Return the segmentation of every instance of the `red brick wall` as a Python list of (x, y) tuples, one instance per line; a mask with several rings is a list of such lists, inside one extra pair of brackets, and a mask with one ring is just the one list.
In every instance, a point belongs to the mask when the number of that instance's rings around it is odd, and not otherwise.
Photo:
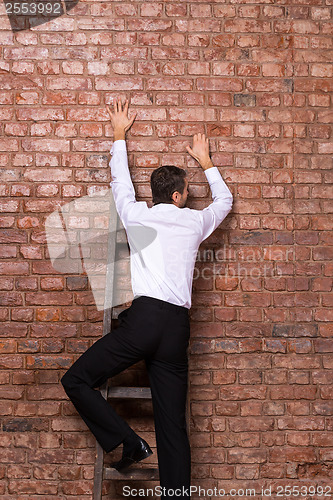
[(108, 162), (113, 133), (105, 107), (116, 96), (129, 97), (138, 116), (128, 136), (131, 170), (139, 200), (150, 200), (149, 175), (156, 166), (172, 163), (188, 169), (190, 177), (190, 208), (203, 208), (212, 200), (203, 173), (184, 149), (194, 133), (205, 132), (210, 138), (212, 157), (234, 195), (233, 211), (200, 249), (215, 249), (214, 262), (198, 261), (191, 314), (191, 431), (193, 486), (226, 488), (264, 487), (307, 486), (327, 485), (333, 459), (332, 348), (332, 130), (333, 48), (332, 1), (258, 2), (124, 2), (111, 0), (107, 2), (81, 2), (66, 15), (28, 31), (12, 32), (2, 6), (0, 31), (1, 51), (0, 89), (1, 240), (0, 409), (2, 430), (0, 444), (0, 494), (3, 499), (91, 498), (95, 442), (64, 393), (59, 381), (62, 374), (102, 333), (102, 312), (97, 311), (86, 276), (63, 275), (53, 269), (47, 251), (44, 226), (45, 218), (59, 206), (109, 185)]

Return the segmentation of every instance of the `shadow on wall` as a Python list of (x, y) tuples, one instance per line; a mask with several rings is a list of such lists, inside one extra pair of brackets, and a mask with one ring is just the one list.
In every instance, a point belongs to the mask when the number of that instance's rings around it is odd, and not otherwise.
[(60, 17), (76, 6), (79, 0), (16, 0), (5, 0), (4, 2), (6, 10), (10, 23), (12, 31), (15, 32), (29, 29), (48, 22), (55, 18)]

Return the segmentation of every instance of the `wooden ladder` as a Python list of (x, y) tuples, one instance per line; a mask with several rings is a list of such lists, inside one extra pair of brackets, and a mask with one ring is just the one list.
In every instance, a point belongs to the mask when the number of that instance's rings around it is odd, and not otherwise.
[[(159, 480), (159, 474), (158, 467), (146, 467), (139, 468), (132, 465), (122, 472), (117, 471), (115, 468), (105, 466), (104, 461), (104, 450), (96, 440), (96, 456), (94, 469), (93, 500), (102, 500), (102, 488), (104, 479), (113, 480), (142, 480), (146, 481)], [(115, 277), (115, 261), (117, 250), (122, 243), (117, 243), (115, 235), (121, 224), (119, 217), (118, 215), (115, 221), (110, 220), (110, 224), (108, 236), (108, 263), (106, 276), (105, 297), (111, 297), (109, 304), (112, 304), (112, 298), (114, 293)], [(151, 400), (152, 398), (150, 387), (124, 387), (111, 385), (111, 378), (100, 389), (101, 393), (105, 399), (119, 398), (134, 399), (142, 399)], [(113, 320), (117, 320), (118, 316), (124, 307), (119, 306), (115, 307), (104, 308), (103, 325), (103, 336), (110, 332), (114, 325)], [(186, 424), (188, 436), (190, 431), (190, 411), (189, 390), (188, 388), (186, 406)], [(128, 244), (124, 243), (129, 249)]]

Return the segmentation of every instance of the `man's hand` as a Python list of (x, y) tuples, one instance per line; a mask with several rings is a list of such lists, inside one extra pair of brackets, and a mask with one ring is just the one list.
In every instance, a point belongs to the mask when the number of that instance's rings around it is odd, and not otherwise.
[(198, 133), (193, 136), (193, 150), (188, 146), (185, 146), (189, 154), (200, 163), (201, 167), (205, 170), (214, 166), (210, 158), (209, 151), (209, 139), (205, 137), (205, 134)]
[(114, 140), (121, 139), (125, 139), (125, 134), (133, 124), (135, 118), (136, 118), (137, 113), (136, 111), (132, 118), (128, 118), (128, 109), (129, 101), (127, 98), (123, 110), (120, 96), (118, 99), (114, 98), (113, 102), (114, 112), (112, 114), (110, 107), (106, 106), (110, 116), (112, 125), (114, 130)]

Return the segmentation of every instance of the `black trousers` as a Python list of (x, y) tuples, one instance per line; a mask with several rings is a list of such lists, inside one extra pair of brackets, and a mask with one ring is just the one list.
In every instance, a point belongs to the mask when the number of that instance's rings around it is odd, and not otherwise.
[[(156, 437), (157, 453), (160, 481), (160, 486), (170, 490), (190, 488), (191, 462), (190, 447), (186, 429), (186, 419), (185, 415), (188, 379), (188, 365), (187, 350), (190, 334), (189, 309), (162, 300), (146, 296), (140, 296), (133, 299), (131, 306), (119, 314), (119, 326), (98, 340), (78, 359), (62, 377), (61, 382), (67, 394), (80, 415), (105, 451), (109, 452), (119, 445), (131, 429), (127, 423), (102, 396), (96, 388), (101, 386), (106, 380), (144, 358), (148, 373), (152, 397)], [(177, 496), (162, 495), (162, 498), (190, 498), (187, 494), (183, 495)]]

